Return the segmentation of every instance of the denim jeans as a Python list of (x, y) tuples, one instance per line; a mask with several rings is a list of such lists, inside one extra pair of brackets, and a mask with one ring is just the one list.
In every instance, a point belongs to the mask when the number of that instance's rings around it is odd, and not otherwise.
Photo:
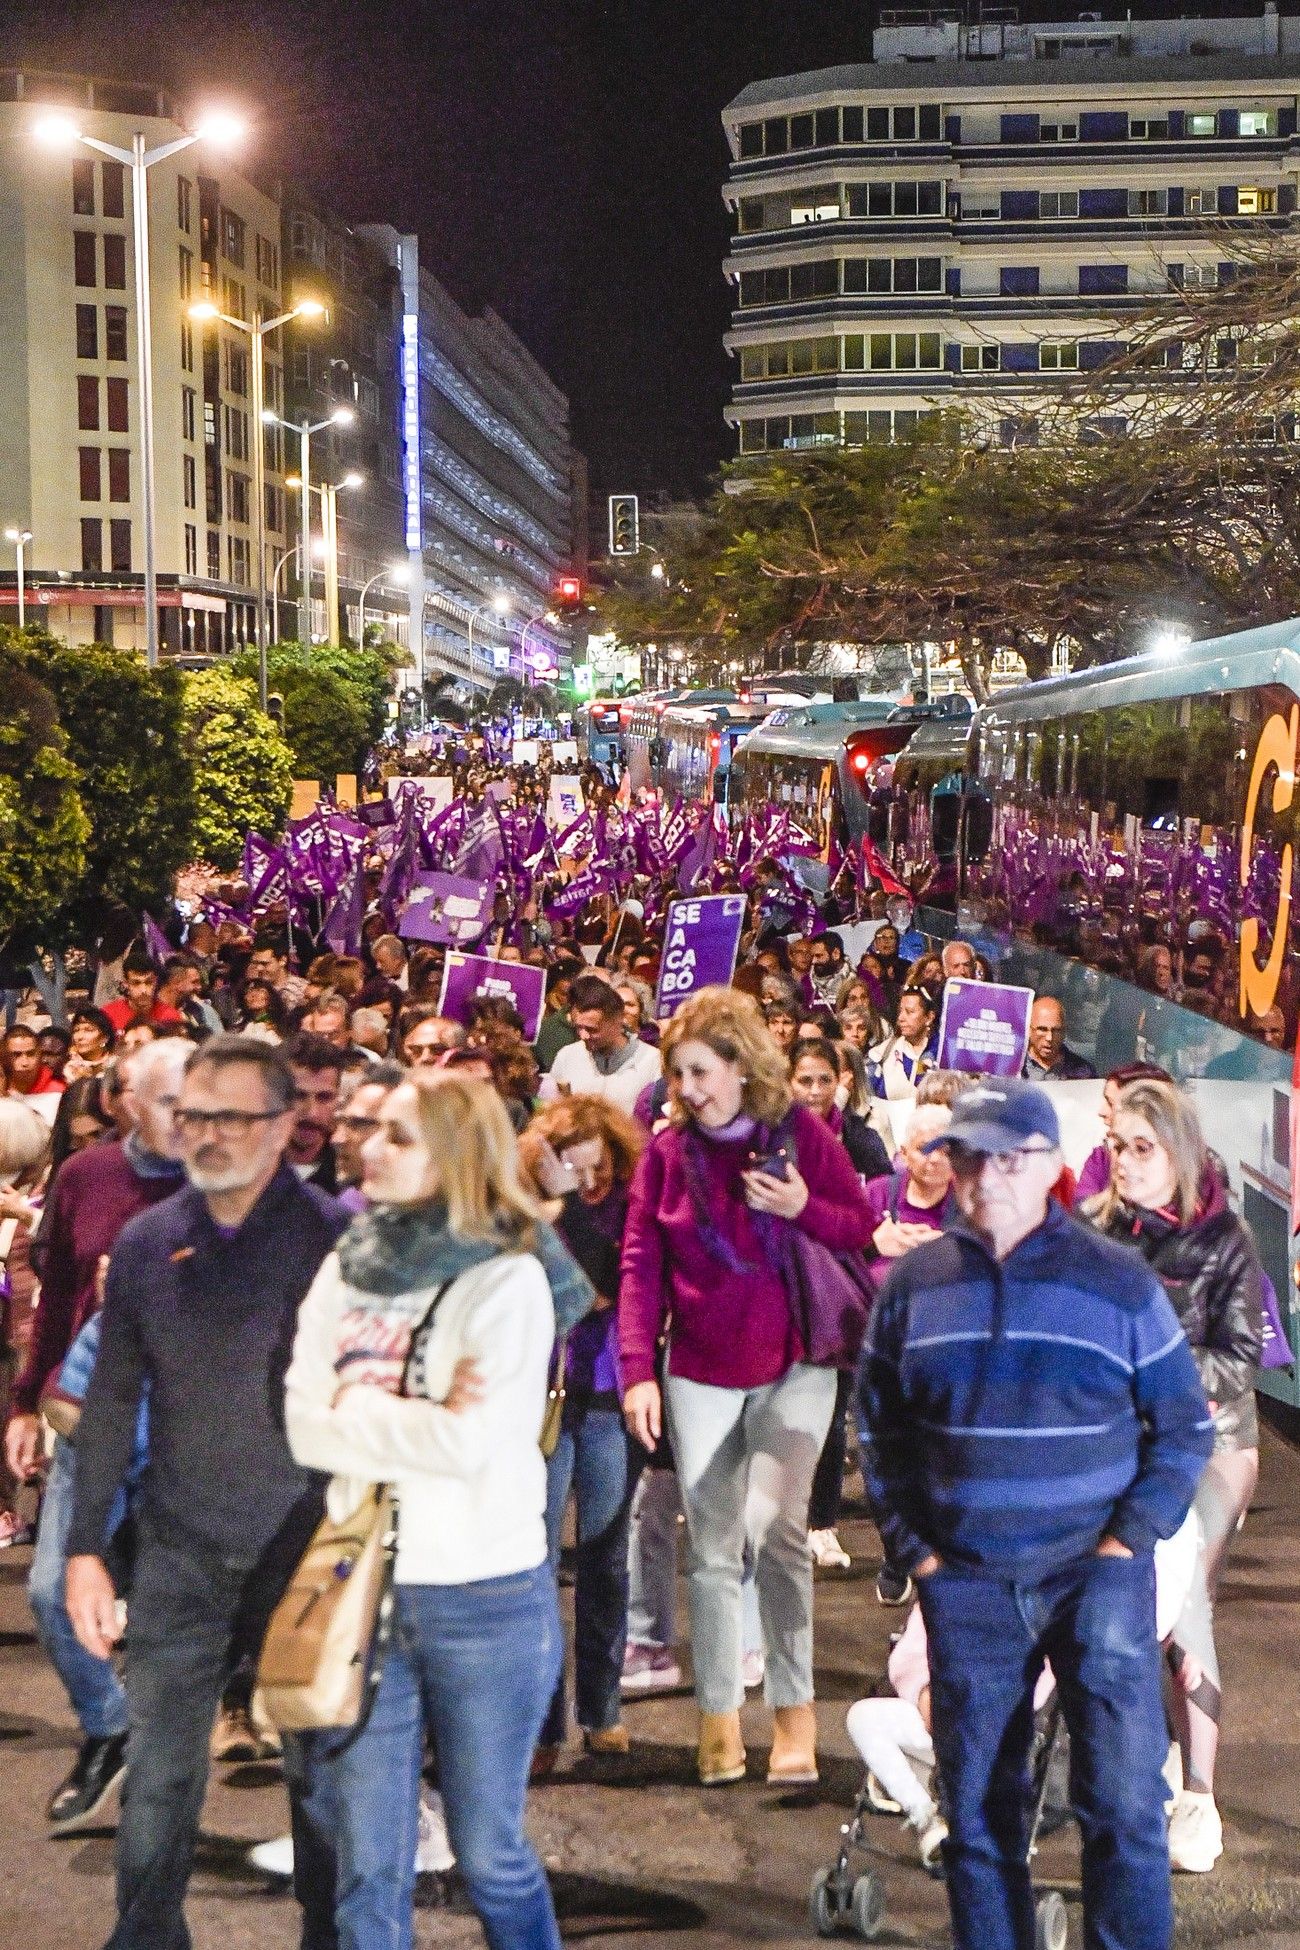
[[(143, 1525), (130, 1600), (126, 1661), (126, 1689), (130, 1712), (127, 1773), (116, 1851), (118, 1921), (107, 1950), (188, 1950), (190, 1939), (183, 1911), (209, 1769), (209, 1741), (223, 1685), (242, 1657), (260, 1645), (267, 1620), (310, 1531), (294, 1535), (256, 1564), (233, 1563)], [(302, 1950), (335, 1950), (333, 1854), (325, 1824), (309, 1824), (301, 1818), (299, 1777), (287, 1766), (295, 1843), (295, 1886), (303, 1911)]]
[(1027, 1855), (1028, 1770), (1034, 1686), (1045, 1659), (1051, 1664), (1071, 1742), (1070, 1798), (1082, 1835), (1082, 1882), (1087, 1950), (1170, 1950), (1173, 1918), (1161, 1767), (1168, 1743), (1161, 1693), (1153, 1559), (1090, 1556), (1037, 1583), (1020, 1584), (948, 1565), (918, 1583), (928, 1637), (935, 1746), (949, 1806), (950, 1836), (943, 1847), (956, 1950), (1034, 1950), (1035, 1928)]
[(694, 1685), (702, 1713), (729, 1713), (742, 1704), (742, 1583), (747, 1545), (753, 1554), (766, 1662), (765, 1699), (774, 1708), (805, 1704), (813, 1699), (813, 1577), (806, 1532), (811, 1484), (833, 1412), (837, 1379), (832, 1369), (797, 1364), (775, 1383), (745, 1391), (702, 1384), (668, 1373), (666, 1389), (667, 1416), (690, 1539), (689, 1575)]
[(96, 1658), (81, 1645), (71, 1625), (65, 1602), (66, 1544), (72, 1516), (75, 1475), (75, 1450), (64, 1438), (56, 1441), (41, 1506), (37, 1536), (28, 1582), (28, 1593), (41, 1643), (61, 1679), (86, 1739), (112, 1737), (128, 1730), (127, 1697), (111, 1661)]
[[(670, 1650), (677, 1644), (676, 1586), (678, 1520), (683, 1509), (675, 1470), (668, 1468), (644, 1468), (633, 1500), (629, 1555), (629, 1595), (627, 1641), (633, 1645)], [(764, 1650), (756, 1587), (753, 1554), (746, 1545), (742, 1586), (742, 1646), (745, 1654)]]
[[(552, 1570), (558, 1566), (565, 1509), (571, 1488), (576, 1498), (577, 1532), (574, 1637), (576, 1718), (583, 1729), (606, 1730), (620, 1719), (620, 1682), (627, 1632), (629, 1523), (631, 1502), (645, 1452), (627, 1435), (620, 1410), (568, 1404), (559, 1440), (547, 1466), (547, 1536)], [(565, 1685), (562, 1669), (541, 1734), (543, 1744), (561, 1745), (566, 1733)]]
[(548, 1883), (537, 1855), (522, 1833), (530, 1761), (563, 1656), (553, 1577), (546, 1563), (532, 1571), (461, 1585), (398, 1585), (395, 1625), (371, 1715), (362, 1734), (340, 1752), (327, 1734), (311, 1740), (312, 1806), (334, 1823), (338, 1854), (337, 1930), (340, 1950), (410, 1950), (419, 1781), (426, 1734), (433, 1743), (451, 1843), (490, 1950), (561, 1950)]

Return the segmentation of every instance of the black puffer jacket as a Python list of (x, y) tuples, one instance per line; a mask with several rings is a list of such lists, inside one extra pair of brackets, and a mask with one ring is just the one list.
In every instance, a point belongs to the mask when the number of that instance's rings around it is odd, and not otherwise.
[(1254, 1397), (1262, 1340), (1261, 1268), (1252, 1236), (1246, 1225), (1228, 1209), (1217, 1175), (1208, 1174), (1203, 1211), (1190, 1224), (1177, 1224), (1163, 1214), (1117, 1203), (1102, 1227), (1113, 1239), (1132, 1241), (1164, 1285), (1193, 1351), (1206, 1395), (1214, 1407), (1216, 1448), (1233, 1450), (1258, 1446), (1258, 1427)]

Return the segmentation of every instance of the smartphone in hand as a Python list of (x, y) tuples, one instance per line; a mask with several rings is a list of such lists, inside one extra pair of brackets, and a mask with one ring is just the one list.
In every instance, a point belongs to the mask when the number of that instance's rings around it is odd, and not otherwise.
[(748, 1154), (746, 1166), (747, 1170), (763, 1173), (779, 1180), (788, 1180), (793, 1159), (789, 1147), (783, 1141), (764, 1150), (752, 1149)]

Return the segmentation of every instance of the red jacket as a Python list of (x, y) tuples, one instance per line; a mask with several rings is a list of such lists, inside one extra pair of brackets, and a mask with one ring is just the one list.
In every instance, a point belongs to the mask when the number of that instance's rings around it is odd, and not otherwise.
[(184, 1019), (180, 1012), (169, 1005), (162, 1003), (155, 998), (147, 1018), (138, 1017), (125, 997), (121, 997), (105, 1005), (103, 1012), (118, 1035), (138, 1021), (146, 1020), (155, 1023), (181, 1023)]

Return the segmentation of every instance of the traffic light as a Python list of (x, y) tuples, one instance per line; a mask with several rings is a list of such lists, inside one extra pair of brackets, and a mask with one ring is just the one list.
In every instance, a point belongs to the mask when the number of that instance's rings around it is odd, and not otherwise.
[(285, 712), (285, 703), (282, 695), (273, 692), (268, 694), (266, 706), (267, 714), (282, 732), (284, 728)]
[(576, 608), (582, 601), (582, 583), (578, 575), (563, 575), (558, 581), (556, 587), (557, 605), (561, 608)]
[(640, 549), (638, 496), (634, 495), (611, 495), (608, 502), (609, 522), (609, 552), (612, 557), (636, 556)]

